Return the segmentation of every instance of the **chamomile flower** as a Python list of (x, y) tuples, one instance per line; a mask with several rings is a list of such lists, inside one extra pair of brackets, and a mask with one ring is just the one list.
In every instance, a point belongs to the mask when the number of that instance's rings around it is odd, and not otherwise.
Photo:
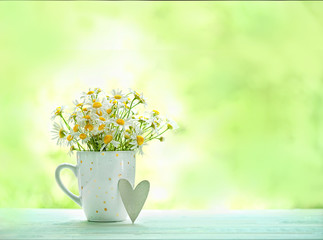
[(89, 103), (88, 104), (87, 110), (93, 114), (95, 113), (97, 115), (101, 116), (106, 112), (104, 111), (112, 105), (108, 103), (106, 99), (95, 99)]
[(82, 108), (84, 104), (84, 100), (83, 102), (77, 101), (79, 100), (74, 100), (73, 103), (75, 106), (76, 107)]
[(105, 132), (107, 129), (107, 124), (103, 123), (99, 124), (95, 124), (94, 128), (91, 132), (92, 135), (95, 136)]
[(154, 111), (149, 112), (149, 116), (147, 122), (148, 123), (147, 125), (151, 127), (155, 133), (159, 134), (159, 129), (160, 131), (164, 124), (163, 123), (164, 121), (162, 117), (160, 116), (158, 111), (156, 110), (152, 110)]
[(71, 133), (67, 133), (66, 136), (66, 142), (67, 146), (71, 147), (74, 143), (74, 139), (75, 133), (73, 132)]
[(51, 132), (53, 133), (53, 137), (52, 140), (57, 140), (57, 145), (61, 145), (65, 143), (67, 132), (64, 128), (61, 122), (59, 125), (58, 123), (54, 122), (53, 126), (53, 130)]
[(88, 111), (86, 112), (81, 113), (83, 114), (77, 114), (76, 118), (76, 122), (80, 125), (82, 125), (82, 126), (92, 122), (96, 117), (92, 112)]
[(53, 120), (58, 116), (62, 115), (66, 107), (64, 106), (60, 106), (56, 108), (52, 113), (51, 120)]
[(132, 145), (132, 150), (138, 150), (138, 151), (141, 155), (143, 154), (143, 150), (142, 149), (144, 145), (148, 145), (145, 142), (146, 139), (145, 139), (143, 135), (144, 135), (142, 130), (138, 127), (135, 127), (135, 128), (131, 136), (131, 140), (133, 140), (129, 143)]
[(90, 97), (91, 98), (95, 97), (100, 91), (101, 93), (101, 89), (97, 88), (91, 89), (93, 88), (88, 88), (90, 89), (86, 92), (82, 92), (81, 95), (80, 99), (81, 98), (85, 98), (85, 99)]
[(106, 126), (107, 125), (103, 123), (99, 125), (97, 130), (99, 134), (100, 133), (101, 133), (105, 131)]
[(95, 113), (98, 117), (102, 116), (104, 112), (105, 111), (100, 110), (96, 110)]
[(102, 104), (99, 100), (95, 99), (96, 100), (92, 101), (92, 103), (89, 108), (89, 109), (94, 110), (100, 110), (101, 109), (103, 105)]
[(94, 125), (91, 123), (89, 122), (88, 121), (84, 127), (85, 132), (92, 132), (94, 129)]
[(73, 155), (74, 151), (76, 150), (73, 144), (72, 146), (70, 146), (68, 154), (69, 156)]
[(128, 100), (125, 94), (122, 93), (122, 90), (116, 89), (118, 90), (112, 90), (111, 92), (111, 96), (109, 97), (110, 103), (116, 104), (116, 103), (120, 104), (119, 103), (127, 102)]
[(166, 119), (167, 128), (171, 130), (174, 130), (179, 128), (176, 122), (171, 119), (167, 118)]
[(76, 118), (77, 114), (78, 113), (74, 112), (71, 114), (70, 115), (68, 118), (68, 122), (70, 123), (71, 122), (76, 122)]
[(102, 125), (100, 124), (105, 124), (109, 121), (106, 120), (109, 118), (105, 118), (102, 114), (102, 116), (96, 115), (94, 116), (94, 120), (95, 120), (97, 124)]
[(119, 146), (119, 142), (114, 140), (115, 136), (115, 131), (111, 130), (109, 130), (109, 132), (108, 130), (104, 136), (102, 143), (103, 144), (100, 150), (100, 151), (104, 150), (104, 149), (109, 147), (110, 143), (111, 144), (115, 147), (118, 147)]
[(117, 129), (121, 127), (124, 130), (129, 126), (132, 124), (132, 119), (130, 118), (122, 118), (121, 116), (117, 115), (116, 118), (111, 118), (109, 119), (109, 123), (112, 123)]
[(90, 139), (90, 134), (86, 133), (81, 133), (78, 135), (78, 139), (80, 139), (82, 143), (82, 144), (86, 144)]
[(113, 111), (112, 106), (108, 108), (104, 111), (109, 115), (113, 113)]
[(98, 94), (102, 92), (103, 91), (99, 88), (94, 88), (95, 93)]
[(143, 95), (143, 93), (139, 94), (138, 92), (131, 89), (129, 89), (132, 94), (133, 94), (135, 99), (137, 99), (140, 103), (144, 104), (145, 108), (147, 105), (146, 99)]

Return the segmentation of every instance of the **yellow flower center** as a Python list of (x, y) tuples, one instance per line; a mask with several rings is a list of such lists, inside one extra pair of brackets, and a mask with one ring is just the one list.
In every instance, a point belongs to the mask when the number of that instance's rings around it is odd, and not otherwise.
[(87, 111), (87, 108), (83, 108), (83, 111)]
[(94, 93), (94, 91), (90, 91), (86, 94), (90, 95)]
[(115, 100), (114, 99), (113, 104), (116, 104), (118, 102)]
[(101, 124), (98, 128), (99, 131), (103, 130), (105, 128), (105, 124)]
[(73, 140), (73, 136), (72, 135), (68, 135), (67, 138), (68, 141), (72, 141)]
[(109, 114), (112, 112), (112, 108), (111, 110), (110, 108), (105, 111)]
[(104, 143), (107, 144), (111, 142), (113, 138), (112, 135), (106, 135), (104, 138)]
[(89, 124), (87, 124), (84, 128), (86, 129), (84, 130), (91, 131), (93, 130), (93, 125)]
[(100, 117), (98, 118), (102, 121), (106, 121), (106, 119), (102, 117)]
[(65, 132), (63, 128), (62, 127), (59, 131), (59, 136), (60, 138), (64, 138), (66, 136)]
[(77, 124), (73, 127), (73, 131), (75, 132), (79, 131), (78, 130), (79, 125)]
[(83, 103), (80, 103), (76, 105), (78, 107), (83, 106)]
[(80, 139), (84, 139), (83, 140), (87, 137), (86, 134), (82, 133), (79, 135)]
[(143, 137), (139, 135), (137, 137), (137, 142), (139, 146), (143, 144), (144, 142), (144, 137)]
[(121, 99), (123, 97), (120, 95), (115, 95), (114, 98), (117, 99)]
[(61, 113), (61, 107), (57, 107), (56, 110), (55, 114), (57, 115)]
[(159, 112), (157, 110), (153, 110), (153, 112), (157, 115), (159, 115)]
[(102, 104), (99, 102), (94, 102), (93, 104), (93, 108), (98, 108), (102, 107)]
[(88, 119), (88, 120), (92, 118), (88, 115), (86, 115), (82, 118)]
[(125, 123), (126, 122), (122, 119), (118, 119), (117, 118), (116, 123), (120, 125), (124, 125)]
[(102, 111), (96, 111), (96, 113), (98, 116), (102, 116)]

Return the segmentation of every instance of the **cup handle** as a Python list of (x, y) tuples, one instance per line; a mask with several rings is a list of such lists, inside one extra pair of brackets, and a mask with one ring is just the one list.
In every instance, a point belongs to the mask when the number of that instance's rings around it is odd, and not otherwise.
[(60, 178), (60, 173), (62, 169), (66, 168), (71, 170), (77, 178), (77, 173), (76, 166), (70, 164), (64, 163), (62, 164), (61, 164), (57, 167), (55, 172), (55, 176), (57, 183), (64, 193), (68, 196), (75, 202), (80, 206), (82, 206), (81, 202), (81, 198), (78, 196), (77, 196), (68, 190), (63, 184)]

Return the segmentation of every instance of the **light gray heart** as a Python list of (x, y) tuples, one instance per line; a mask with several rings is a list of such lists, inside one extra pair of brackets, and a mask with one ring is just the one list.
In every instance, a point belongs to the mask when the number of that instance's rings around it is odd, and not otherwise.
[(142, 181), (137, 185), (135, 189), (134, 190), (128, 180), (124, 179), (120, 179), (118, 183), (118, 186), (121, 197), (122, 200), (126, 210), (133, 224), (137, 218), (143, 207), (148, 195), (150, 187), (150, 183), (146, 180)]

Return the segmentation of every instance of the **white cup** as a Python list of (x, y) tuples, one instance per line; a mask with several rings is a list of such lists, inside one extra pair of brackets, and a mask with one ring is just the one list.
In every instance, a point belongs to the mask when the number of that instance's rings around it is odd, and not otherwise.
[[(77, 166), (65, 163), (58, 166), (55, 173), (56, 180), (61, 189), (74, 201), (80, 206), (82, 207), (86, 216), (89, 221), (122, 221), (126, 219), (127, 214), (122, 202), (118, 189), (118, 182), (120, 178), (127, 179), (133, 186), (135, 179), (135, 153), (132, 151), (113, 151), (101, 152), (81, 151), (77, 153)], [(78, 184), (80, 196), (77, 196), (69, 191), (62, 183), (60, 177), (60, 172), (63, 168), (67, 168), (73, 171), (73, 172), (78, 179)]]

